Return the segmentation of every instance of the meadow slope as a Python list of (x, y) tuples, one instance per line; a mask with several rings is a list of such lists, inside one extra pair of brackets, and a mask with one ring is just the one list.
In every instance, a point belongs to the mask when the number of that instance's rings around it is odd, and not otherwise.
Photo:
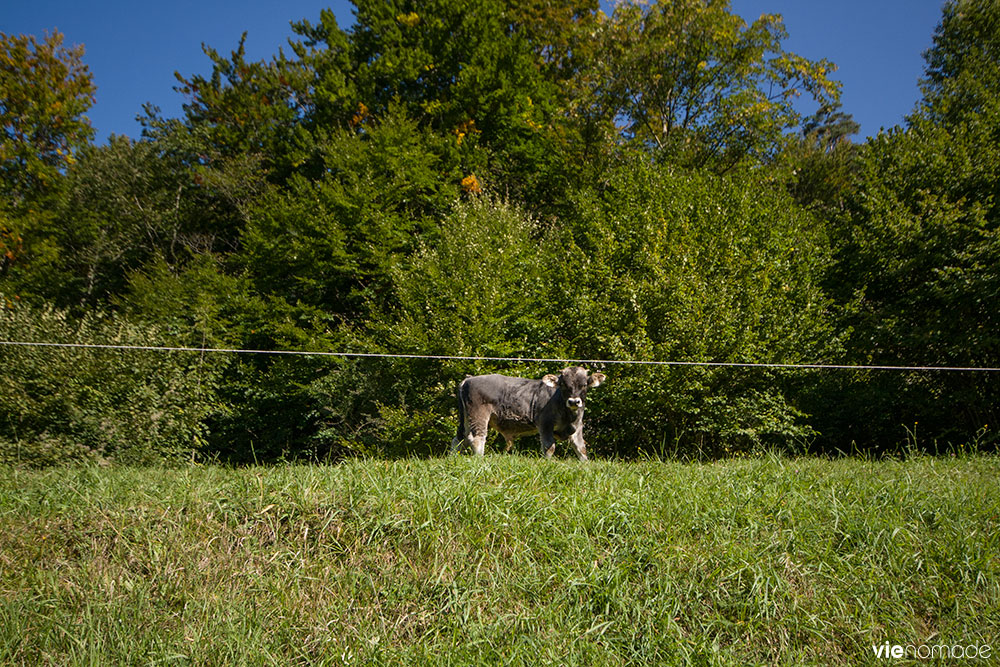
[(710, 463), (576, 462), (494, 455), (479, 460), (463, 457), (427, 460), (349, 462), (338, 466), (196, 467), (173, 469), (62, 468), (39, 471), (0, 469), (0, 663), (7, 664), (588, 664), (878, 664), (873, 643), (993, 644), (1000, 655), (1000, 459), (986, 455), (886, 461), (764, 458)]

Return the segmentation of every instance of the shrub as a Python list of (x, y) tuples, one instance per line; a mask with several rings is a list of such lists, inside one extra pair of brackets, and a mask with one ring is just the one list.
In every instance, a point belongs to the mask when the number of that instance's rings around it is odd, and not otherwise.
[[(424, 248), (393, 272), (396, 306), (370, 323), (366, 336), (393, 351), (449, 355), (741, 362), (814, 362), (830, 356), (837, 346), (817, 278), (826, 261), (824, 242), (808, 214), (795, 206), (788, 196), (755, 174), (726, 177), (691, 174), (636, 161), (610, 174), (604, 187), (578, 196), (573, 213), (561, 222), (540, 222), (517, 208), (485, 196), (460, 205), (442, 225), (440, 245)], [(590, 400), (588, 435), (594, 454), (632, 457), (649, 450), (713, 454), (762, 446), (794, 444), (815, 434), (797, 400), (799, 381), (776, 371), (736, 368), (615, 366), (605, 369), (611, 380)], [(454, 384), (466, 374), (498, 371), (533, 377), (557, 370), (550, 364), (492, 364), (488, 362), (424, 362), (416, 372), (414, 362), (387, 362), (373, 389), (384, 407), (408, 405), (415, 415), (434, 409), (452, 410)], [(401, 373), (407, 380), (404, 387), (387, 390)], [(394, 439), (382, 425), (380, 438)]]
[[(115, 462), (137, 464), (188, 459), (194, 456), (206, 438), (205, 417), (216, 409), (215, 392), (220, 363), (190, 352), (164, 353), (103, 349), (1, 346), (0, 359), (5, 380), (0, 385), (0, 462), (34, 466), (80, 461)], [(85, 344), (164, 345), (165, 336), (154, 326), (134, 324), (121, 318), (88, 314), (74, 322), (64, 310), (9, 303), (0, 313), (4, 337), (11, 340)]]
[[(759, 174), (747, 173), (723, 177), (687, 172), (639, 161), (624, 165), (609, 175), (604, 187), (579, 196), (572, 225), (575, 247), (568, 251), (559, 297), (568, 315), (561, 330), (572, 342), (575, 357), (705, 362), (796, 363), (828, 359), (839, 344), (830, 324), (827, 301), (817, 281), (828, 259), (824, 239), (812, 217)], [(593, 429), (616, 453), (630, 454), (641, 448), (712, 452), (788, 443), (814, 434), (798, 405), (793, 375), (757, 368), (681, 367), (668, 370), (634, 366), (613, 368), (605, 397), (595, 403)]]

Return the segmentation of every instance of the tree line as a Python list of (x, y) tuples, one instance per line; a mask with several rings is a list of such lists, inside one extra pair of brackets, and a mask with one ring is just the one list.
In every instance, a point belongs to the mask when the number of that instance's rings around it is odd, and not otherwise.
[[(85, 116), (96, 93), (81, 47), (67, 47), (61, 34), (0, 37), (0, 324), (7, 340), (450, 355), (690, 361), (1000, 367), (998, 196), (1000, 173), (1000, 6), (989, 0), (951, 0), (944, 5), (920, 84), (922, 95), (904, 124), (854, 144), (858, 126), (840, 104), (834, 64), (789, 53), (782, 17), (769, 14), (747, 24), (722, 0), (628, 0), (606, 15), (594, 0), (356, 1), (354, 25), (341, 29), (331, 11), (294, 24), (289, 48), (264, 61), (247, 60), (242, 41), (229, 55), (205, 46), (211, 75), (176, 75), (184, 112), (176, 119), (144, 107), (140, 140), (117, 135), (98, 146)], [(35, 465), (80, 460), (138, 463), (171, 460), (255, 461), (443, 453), (453, 431), (454, 387), (466, 374), (495, 371), (537, 376), (555, 369), (536, 364), (397, 359), (168, 354), (0, 346), (0, 460)], [(614, 366), (588, 409), (589, 448), (598, 456), (728, 456), (764, 448), (828, 452), (995, 446), (1000, 385), (992, 373), (909, 371), (819, 371), (728, 367)], [(816, 111), (804, 118), (795, 109), (804, 97)]]

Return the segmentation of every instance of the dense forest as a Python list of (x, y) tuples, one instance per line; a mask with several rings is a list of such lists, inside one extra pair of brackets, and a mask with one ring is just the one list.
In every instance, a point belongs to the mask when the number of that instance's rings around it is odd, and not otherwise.
[[(331, 11), (293, 24), (296, 40), (268, 61), (249, 62), (242, 45), (227, 55), (206, 47), (212, 74), (176, 76), (185, 111), (176, 119), (145, 107), (141, 140), (115, 136), (97, 146), (86, 116), (95, 92), (82, 47), (67, 47), (61, 35), (0, 37), (0, 338), (10, 341), (547, 358), (1000, 368), (1000, 5), (992, 0), (949, 0), (926, 56), (922, 95), (903, 125), (856, 144), (857, 125), (840, 103), (835, 64), (787, 52), (781, 16), (765, 15), (748, 25), (724, 0), (626, 0), (606, 15), (595, 0), (355, 0), (355, 24), (342, 30)], [(59, 462), (256, 461), (440, 454), (454, 433), (454, 386), (467, 374), (496, 371), (534, 377), (558, 370), (550, 364), (0, 346), (0, 461), (39, 466)], [(608, 365), (608, 380), (588, 402), (588, 445), (595, 457), (740, 455), (758, 450), (894, 453), (903, 449), (995, 448), (1000, 417), (1000, 377), (995, 373), (695, 366)]]

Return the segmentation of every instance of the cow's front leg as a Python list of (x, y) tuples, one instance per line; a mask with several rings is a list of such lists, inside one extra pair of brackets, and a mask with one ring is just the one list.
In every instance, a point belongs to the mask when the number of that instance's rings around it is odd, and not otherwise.
[(540, 429), (539, 432), (541, 444), (541, 454), (547, 458), (552, 458), (555, 451), (555, 438), (552, 429)]
[(570, 439), (574, 446), (578, 457), (581, 462), (585, 462), (589, 460), (586, 453), (586, 444), (582, 435), (582, 429), (577, 429), (570, 438)]

